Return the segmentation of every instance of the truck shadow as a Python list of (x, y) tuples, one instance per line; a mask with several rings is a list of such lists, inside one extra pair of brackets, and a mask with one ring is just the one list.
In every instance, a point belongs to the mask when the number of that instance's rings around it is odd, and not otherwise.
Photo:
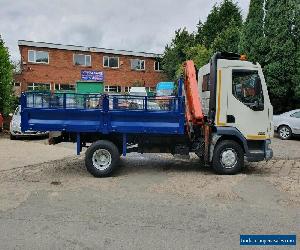
[(177, 159), (171, 156), (156, 156), (148, 154), (149, 155), (145, 154), (142, 158), (133, 156), (131, 157), (122, 158), (121, 163), (121, 168), (117, 171), (116, 175), (120, 175), (141, 172), (197, 172), (201, 172), (204, 174), (214, 174), (214, 172), (211, 168), (204, 165), (199, 159), (195, 159), (185, 160)]
[[(165, 154), (154, 155), (154, 154), (129, 154), (125, 157), (121, 157), (120, 166), (114, 173), (112, 177), (119, 177), (137, 174), (142, 174), (177, 173), (186, 173), (198, 175), (217, 175), (211, 166), (205, 166), (201, 160), (197, 158), (193, 158), (188, 160), (184, 160), (175, 158), (171, 155)], [(60, 161), (56, 161), (51, 164), (48, 174), (52, 175), (69, 176), (86, 176), (84, 177), (92, 176), (86, 171), (84, 160), (81, 156), (79, 159), (75, 157), (66, 162)], [(241, 174), (252, 175), (267, 175), (271, 174), (271, 168), (264, 168), (265, 161), (260, 163), (245, 163), (245, 167), (242, 170)]]
[[(134, 155), (129, 154), (128, 157), (122, 157), (120, 163), (120, 167), (113, 173), (112, 178), (119, 178), (140, 175), (148, 176), (170, 174), (185, 174), (199, 176), (217, 176), (212, 167), (206, 166), (197, 158), (186, 160), (177, 159), (170, 155), (155, 155), (145, 154), (141, 156), (136, 154)], [(57, 160), (15, 169), (10, 171), (3, 172), (0, 176), (3, 180), (12, 179), (21, 179), (28, 182), (47, 182), (55, 180), (69, 180), (75, 178), (95, 178), (85, 169), (84, 157), (70, 157), (61, 160)], [(264, 163), (254, 164), (247, 163), (241, 173), (241, 174), (252, 175), (260, 175), (264, 176), (272, 174), (272, 169), (261, 166)]]
[[(206, 166), (201, 160), (197, 158), (193, 158), (188, 160), (177, 159), (170, 155), (160, 155), (154, 156), (150, 154), (145, 154), (141, 157), (137, 156), (131, 156), (121, 159), (121, 166), (119, 170), (115, 173), (115, 177), (116, 176), (126, 175), (131, 173), (154, 172), (180, 172), (184, 173), (186, 172), (191, 173), (193, 172), (198, 175), (217, 175), (211, 166)], [(241, 174), (253, 175), (258, 174), (267, 175), (271, 172), (269, 168), (264, 169), (261, 165), (266, 162), (256, 163), (257, 164), (249, 163), (245, 163), (245, 165), (241, 172)]]

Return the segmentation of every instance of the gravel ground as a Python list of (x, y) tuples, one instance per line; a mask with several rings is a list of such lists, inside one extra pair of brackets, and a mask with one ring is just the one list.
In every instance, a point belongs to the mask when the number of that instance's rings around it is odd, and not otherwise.
[(73, 144), (74, 149), (63, 147), (55, 147), (51, 145), (47, 145), (47, 140), (11, 140), (6, 136), (0, 136), (0, 157), (1, 161), (0, 166), (0, 170), (7, 170), (20, 167), (37, 164), (45, 162), (64, 158), (65, 157), (74, 155), (75, 148)]
[[(284, 141), (275, 138), (272, 144), (276, 158), (268, 162), (248, 163), (242, 173), (234, 176), (216, 176), (211, 169), (200, 166), (197, 157), (193, 156), (190, 160), (176, 159), (167, 154), (147, 154), (141, 155), (133, 153), (122, 159), (120, 168), (113, 177), (98, 179), (91, 176), (84, 167), (84, 156), (74, 156), (75, 152), (74, 145), (64, 144), (53, 146), (45, 145), (45, 140), (27, 141), (11, 141), (6, 138), (0, 138), (0, 154), (5, 160), (5, 168), (2, 163), (0, 169), (0, 249), (160, 249), (239, 249), (239, 233), (273, 233), (292, 234), (300, 231), (300, 158), (300, 140)], [(12, 151), (25, 155), (24, 161), (14, 161)], [(49, 161), (50, 156), (56, 157)]]
[(284, 141), (280, 139), (275, 135), (275, 138), (272, 139), (272, 147), (274, 151), (274, 159), (300, 159), (300, 137), (293, 138), (292, 140)]

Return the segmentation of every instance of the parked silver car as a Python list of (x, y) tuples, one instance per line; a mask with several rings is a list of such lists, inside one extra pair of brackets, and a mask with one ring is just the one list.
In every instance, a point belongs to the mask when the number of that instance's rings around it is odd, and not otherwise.
[(17, 137), (30, 136), (43, 136), (48, 134), (48, 132), (30, 131), (32, 130), (23, 132), (21, 130), (21, 116), (20, 112), (21, 110), (21, 106), (19, 105), (16, 109), (13, 115), (12, 113), (12, 118), (10, 124), (10, 139), (13, 140), (19, 138)]
[(290, 139), (292, 135), (300, 135), (300, 109), (296, 109), (298, 110), (293, 110), (282, 114), (280, 115), (275, 115), (273, 116), (274, 128), (275, 132), (278, 132), (279, 137), (284, 140)]

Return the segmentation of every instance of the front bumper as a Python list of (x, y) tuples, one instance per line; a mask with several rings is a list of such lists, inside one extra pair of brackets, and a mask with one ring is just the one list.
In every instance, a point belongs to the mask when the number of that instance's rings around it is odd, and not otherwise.
[(271, 143), (271, 140), (266, 140), (265, 147), (265, 159), (267, 160), (271, 160), (269, 159), (273, 158), (273, 151), (270, 147)]

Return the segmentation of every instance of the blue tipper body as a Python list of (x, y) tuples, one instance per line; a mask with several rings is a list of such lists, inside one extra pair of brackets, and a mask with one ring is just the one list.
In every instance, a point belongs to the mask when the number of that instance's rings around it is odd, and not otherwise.
[[(42, 92), (28, 92), (21, 95), (21, 125), (22, 131), (28, 130), (43, 131), (61, 131), (77, 133), (77, 153), (81, 151), (80, 137), (80, 133), (94, 132), (103, 134), (118, 133), (123, 134), (123, 143), (126, 148), (126, 134), (154, 134), (183, 135), (185, 119), (184, 111), (184, 97), (179, 95), (167, 100), (163, 110), (159, 108), (158, 104), (152, 106), (156, 98), (133, 96), (90, 94), (60, 93), (53, 94)], [(123, 148), (123, 155), (127, 150)]]

